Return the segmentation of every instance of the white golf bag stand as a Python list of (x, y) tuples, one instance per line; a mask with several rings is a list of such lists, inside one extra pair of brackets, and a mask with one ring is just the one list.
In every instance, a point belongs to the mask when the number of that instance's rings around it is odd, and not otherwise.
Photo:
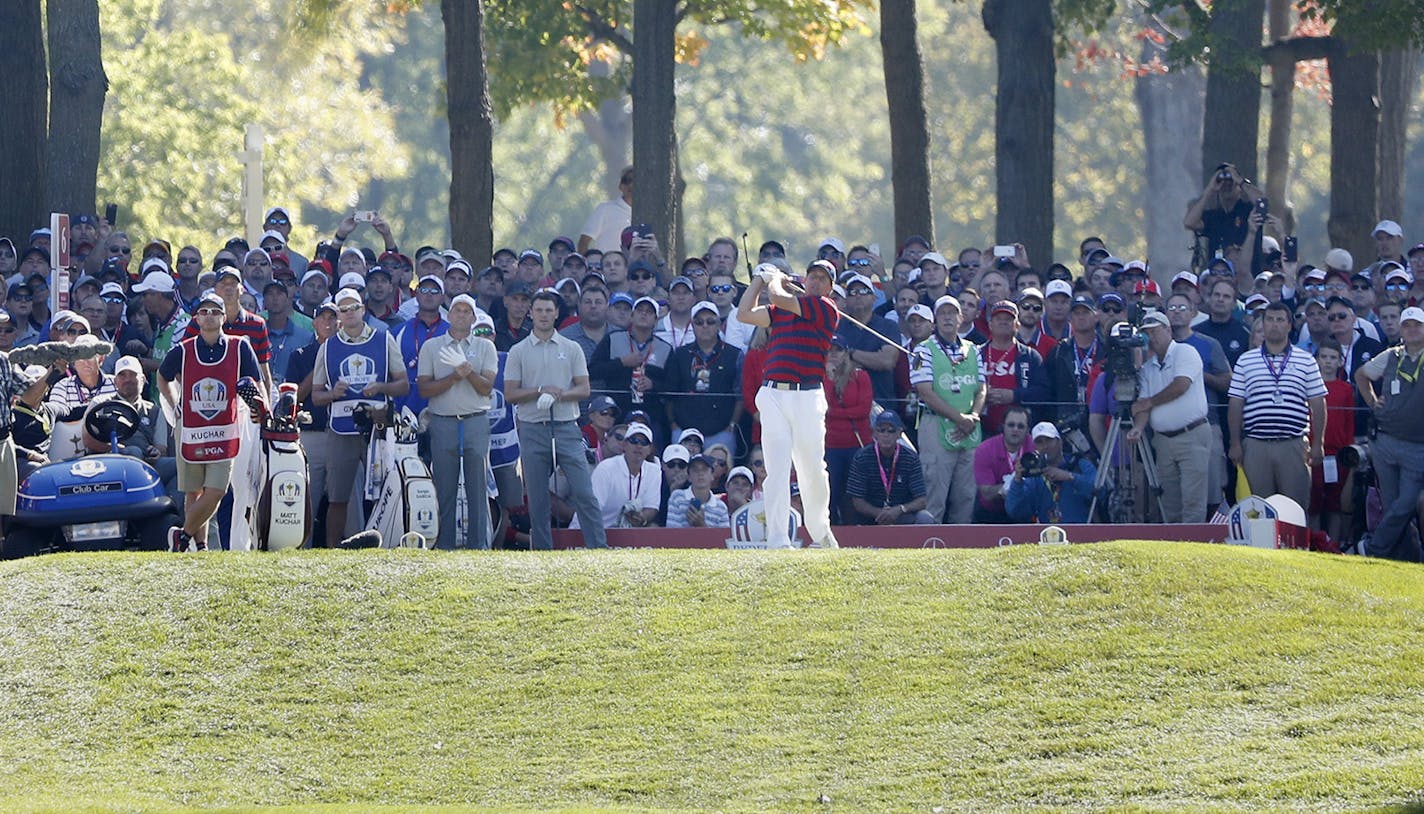
[[(300, 442), (297, 391), (296, 384), (281, 384), (279, 388), (276, 406), (268, 410), (262, 400), (243, 394), (249, 408), (263, 411), (254, 464), (258, 468), (257, 483), (251, 516), (251, 537), (254, 549), (275, 551), (299, 548), (309, 539), (313, 520), (306, 456)], [(239, 392), (245, 388), (239, 383)]]
[(434, 548), (439, 534), (439, 512), (435, 489), (428, 465), (419, 457), (416, 438), (418, 424), (413, 412), (403, 407), (400, 413), (392, 415), (385, 425), (377, 424), (373, 431), (372, 442), (368, 452), (368, 483), (378, 490), (367, 528), (381, 533), (381, 548), (407, 547)]

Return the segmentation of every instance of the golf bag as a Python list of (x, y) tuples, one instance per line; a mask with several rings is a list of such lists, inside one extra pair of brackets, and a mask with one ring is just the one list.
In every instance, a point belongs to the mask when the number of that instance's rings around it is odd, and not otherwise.
[(306, 458), (300, 440), (297, 388), (296, 384), (281, 384), (279, 388), (276, 406), (264, 416), (259, 435), (262, 472), (260, 491), (252, 521), (253, 536), (257, 549), (273, 551), (299, 548), (310, 538), (313, 519)]
[(417, 420), (407, 407), (396, 414), (387, 411), (388, 421), (374, 423), (367, 470), (379, 476), (379, 491), (367, 525), (369, 529), (380, 532), (383, 547), (415, 547), (434, 548), (438, 535), (439, 512), (435, 489), (428, 465), (419, 457), (416, 437), (418, 430)]

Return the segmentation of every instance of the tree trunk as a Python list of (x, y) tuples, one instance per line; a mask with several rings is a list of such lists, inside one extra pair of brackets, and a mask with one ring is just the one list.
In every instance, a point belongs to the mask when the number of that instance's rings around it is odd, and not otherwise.
[(1382, 55), (1380, 71), (1380, 93), (1381, 115), (1378, 148), (1379, 181), (1378, 200), (1379, 213), (1384, 217), (1400, 220), (1404, 214), (1404, 159), (1407, 146), (1407, 127), (1419, 69), (1419, 50), (1405, 49), (1388, 52)]
[[(1290, 162), (1294, 82), (1296, 63), (1294, 55), (1284, 51), (1272, 51), (1269, 61), (1271, 72), (1270, 99), (1270, 116), (1267, 150), (1266, 190), (1270, 203), (1270, 210), (1281, 218), (1284, 232), (1292, 235), (1295, 231), (1293, 205), (1289, 199), (1291, 172)], [(1273, 43), (1288, 36), (1290, 32), (1290, 5), (1287, 0), (1269, 0), (1269, 38)]]
[(618, 184), (623, 168), (628, 165), (631, 146), (631, 117), (627, 109), (627, 97), (619, 97), (602, 101), (595, 111), (583, 111), (578, 115), (585, 134), (597, 147), (604, 166), (604, 183), (601, 188), (611, 197), (619, 195)]
[[(1182, 226), (1184, 212), (1200, 194), (1201, 184), (1197, 176), (1201, 157), (1205, 80), (1199, 67), (1192, 65), (1173, 67), (1168, 74), (1148, 74), (1136, 79), (1135, 96), (1140, 115), (1145, 147), (1145, 178), (1143, 202), (1147, 228), (1147, 258), (1163, 284), (1177, 271), (1192, 268), (1192, 234)], [(1161, 54), (1161, 47), (1144, 37), (1141, 59), (1144, 63)], [(1152, 20), (1143, 20), (1144, 25), (1157, 26)]]
[(894, 197), (895, 245), (899, 246), (910, 235), (920, 235), (934, 245), (934, 233), (929, 154), (929, 128), (924, 95), (924, 69), (917, 36), (916, 0), (882, 0), (880, 13), (882, 58), (884, 70), (891, 138), (891, 160)]
[(46, 181), (46, 198), (50, 211), (78, 214), (95, 212), (96, 182), (104, 101), (108, 85), (102, 63), (98, 0), (47, 0), (49, 51), (51, 58), (51, 92)]
[(1205, 181), (1220, 162), (1234, 163), (1246, 178), (1257, 179), (1259, 118), (1261, 99), (1260, 66), (1261, 35), (1265, 0), (1218, 0), (1213, 6), (1209, 30), (1215, 47), (1208, 67), (1200, 183)]
[(1051, 0), (985, 0), (982, 16), (986, 30), (995, 41), (997, 66), (996, 128), (996, 242), (1001, 243), (1022, 243), (1027, 248), (1031, 262), (1043, 269), (1053, 260), (1054, 105), (1056, 69), (1053, 38), (1054, 30)]
[(494, 249), (492, 233), (494, 178), (492, 159), (493, 125), (485, 62), (484, 33), (484, 0), (442, 0), (441, 8), (445, 31), (448, 118), (450, 127), (451, 177), (449, 203), (452, 245), (479, 268), (490, 263)]
[(40, 2), (36, 0), (21, 0), (13, 5), (7, 23), (0, 27), (0, 89), (0, 109), (5, 111), (6, 123), (0, 130), (0, 199), (0, 235), (10, 236), (19, 243), (35, 228), (45, 222), (44, 199), (48, 84)]
[(677, 23), (677, 4), (663, 0), (634, 0), (633, 119), (634, 194), (632, 219), (634, 223), (647, 223), (652, 227), (670, 267), (676, 264), (680, 250), (677, 245), (676, 166), (675, 34)]
[(1356, 259), (1357, 267), (1366, 265), (1376, 254), (1371, 230), (1378, 218), (1378, 150), (1380, 123), (1379, 90), (1380, 62), (1378, 54), (1373, 52), (1351, 53), (1347, 44), (1341, 44), (1328, 61), (1333, 97), (1331, 113), (1331, 209), (1328, 221), (1328, 233), (1332, 246), (1346, 248)]

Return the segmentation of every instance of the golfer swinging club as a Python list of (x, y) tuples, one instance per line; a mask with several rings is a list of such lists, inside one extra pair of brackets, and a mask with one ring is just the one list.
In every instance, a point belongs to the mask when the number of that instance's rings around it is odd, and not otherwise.
[[(737, 318), (745, 323), (769, 328), (765, 380), (756, 397), (762, 425), (762, 444), (768, 473), (764, 486), (768, 548), (790, 548), (790, 480), (792, 464), (796, 469), (804, 511), (804, 522), (815, 548), (839, 548), (831, 529), (829, 509), (829, 480), (824, 461), (826, 402), (822, 388), (825, 361), (840, 315), (829, 298), (834, 280), (835, 268), (823, 259), (811, 263), (804, 279), (804, 296), (787, 289), (788, 279), (775, 265), (759, 264), (738, 308)], [(768, 292), (770, 305), (756, 305), (764, 287)]]

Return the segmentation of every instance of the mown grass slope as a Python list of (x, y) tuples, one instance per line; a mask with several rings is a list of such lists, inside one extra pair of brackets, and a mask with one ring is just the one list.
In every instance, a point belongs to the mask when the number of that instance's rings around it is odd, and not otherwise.
[(697, 552), (645, 551), (485, 554), (303, 552), (286, 555), (85, 555), (0, 564), (0, 810), (137, 810), (282, 805), (333, 811), (424, 805), (527, 810), (942, 811), (1105, 808), (1123, 810), (1353, 810), (1418, 802), (1424, 773), (1424, 569), (1352, 558), (1188, 544), (1127, 543), (983, 551)]

